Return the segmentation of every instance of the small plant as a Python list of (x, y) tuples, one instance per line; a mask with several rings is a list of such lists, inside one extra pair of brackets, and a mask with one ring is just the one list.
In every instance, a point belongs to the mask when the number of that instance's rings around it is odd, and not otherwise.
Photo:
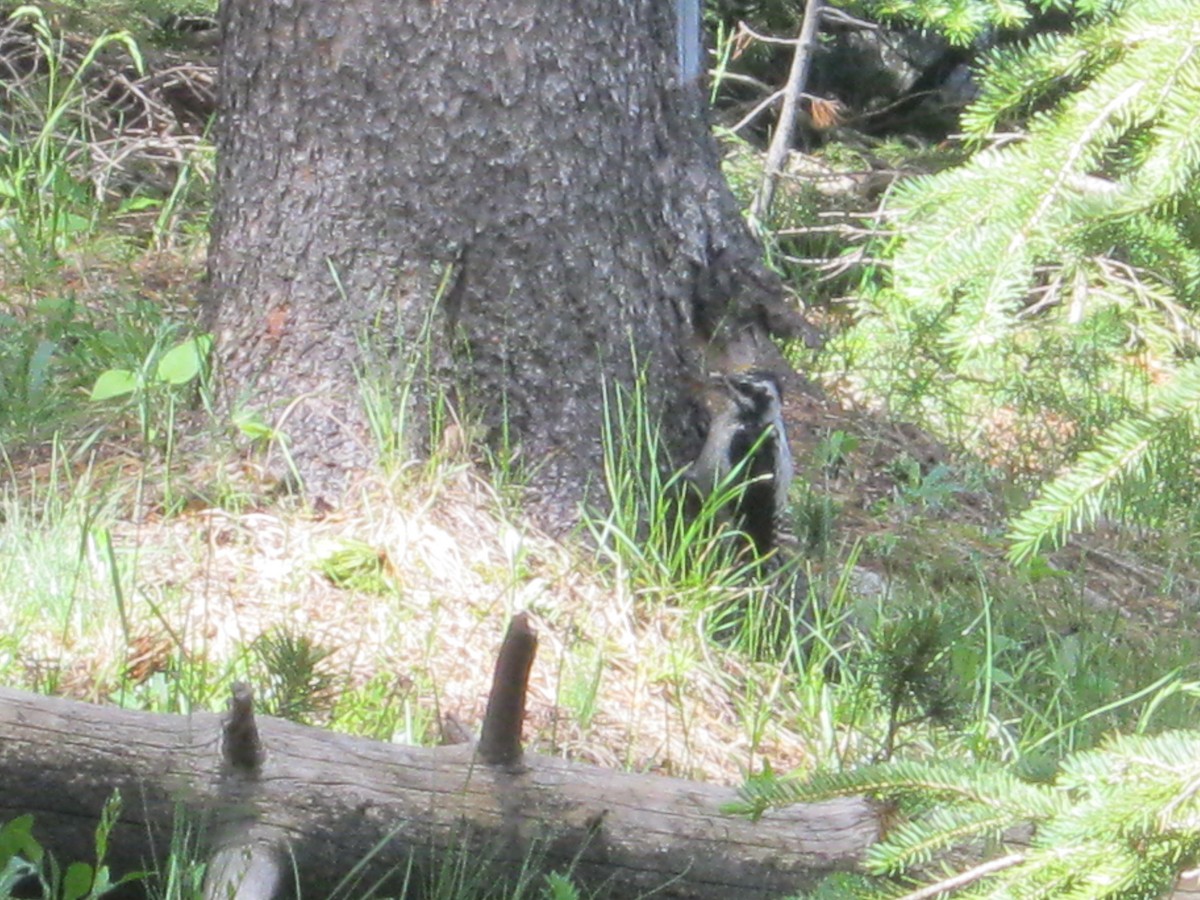
[(391, 593), (396, 589), (391, 576), (392, 568), (385, 552), (362, 541), (343, 540), (340, 547), (319, 561), (319, 569), (334, 584), (343, 588), (377, 594)]
[(559, 873), (553, 872), (547, 874), (544, 879), (545, 883), (540, 896), (542, 900), (582, 900), (582, 895), (570, 878)]
[(160, 867), (148, 875), (146, 882), (146, 895), (149, 900), (195, 900), (203, 895), (203, 884), (208, 862), (202, 852), (201, 831), (193, 824), (180, 805), (174, 818), (168, 852)]
[[(152, 246), (158, 249), (168, 249), (176, 245), (179, 236), (196, 233), (203, 234), (207, 231), (207, 210), (205, 204), (200, 204), (190, 197), (207, 185), (215, 168), (215, 148), (206, 141), (201, 143), (186, 156), (184, 163), (180, 166), (169, 194), (161, 200), (149, 197), (138, 197), (123, 204), (126, 208), (135, 201), (146, 208), (158, 208), (151, 236)], [(196, 216), (197, 206), (204, 214)]]
[(11, 434), (34, 430), (45, 421), (51, 421), (69, 405), (69, 391), (60, 388), (63, 347), (75, 341), (78, 331), (75, 304), (55, 298), (42, 301), (22, 316), (0, 313), (0, 444)]
[(420, 692), (417, 685), (407, 679), (399, 679), (388, 673), (380, 673), (364, 684), (343, 691), (339, 694), (331, 721), (339, 731), (365, 736), (377, 740), (413, 745), (427, 744), (439, 732), (436, 711), (419, 704), (417, 696)]
[(801, 669), (806, 646), (811, 638), (809, 580), (804, 570), (804, 562), (799, 556), (771, 567), (767, 571), (751, 571), (753, 578), (735, 598), (713, 606), (706, 621), (708, 635), (716, 641), (736, 649), (750, 659), (782, 661), (790, 660)]
[(833, 431), (824, 437), (818, 444), (814, 452), (814, 461), (826, 478), (835, 479), (839, 476), (843, 467), (858, 448), (860, 444), (858, 437), (839, 429)]
[(97, 378), (89, 396), (92, 401), (99, 402), (126, 397), (131, 398), (137, 415), (142, 438), (148, 445), (156, 445), (165, 438), (169, 457), (172, 444), (178, 404), (178, 389), (187, 386), (202, 376), (212, 344), (211, 335), (198, 335), (161, 350), (156, 346), (137, 370), (115, 368), (104, 371)]
[(283, 628), (276, 628), (258, 637), (251, 646), (252, 654), (264, 673), (255, 683), (263, 685), (260, 695), (263, 710), (270, 714), (308, 725), (317, 715), (324, 715), (334, 706), (336, 679), (326, 671), (324, 664), (333, 651), (317, 644), (309, 637)]
[(925, 472), (918, 461), (904, 454), (894, 462), (892, 468), (897, 481), (897, 497), (903, 503), (918, 507), (924, 511), (936, 511), (945, 509), (955, 496), (963, 492), (965, 488), (955, 477), (950, 467), (943, 463), (938, 463)]
[(132, 37), (127, 32), (108, 33), (96, 39), (79, 62), (68, 66), (65, 38), (55, 35), (42, 9), (27, 4), (14, 10), (8, 20), (14, 23), (27, 22), (33, 33), (38, 55), (44, 64), (44, 76), (36, 89), (26, 84), (5, 94), (10, 103), (6, 127), (0, 130), (0, 240), (15, 243), (27, 259), (40, 258), (43, 253), (58, 254), (69, 242), (92, 233), (99, 217), (100, 199), (85, 175), (88, 156), (85, 78), (101, 53), (114, 44), (124, 48), (139, 73), (144, 69), (141, 55)]
[(561, 702), (571, 709), (581, 729), (587, 731), (590, 727), (598, 708), (598, 695), (606, 661), (605, 657), (599, 649), (590, 648), (577, 654), (575, 663), (568, 668), (566, 680), (561, 689)]
[(834, 527), (838, 512), (838, 505), (827, 493), (820, 491), (810, 484), (802, 484), (793, 505), (793, 526), (801, 551), (813, 558), (820, 558), (828, 553), (833, 539)]
[[(414, 327), (415, 334), (404, 334), (407, 323), (397, 322), (397, 332), (390, 337), (401, 350), (398, 354), (390, 344), (379, 342), (376, 332), (366, 331), (359, 338), (358, 385), (367, 421), (385, 472), (395, 476), (411, 468), (414, 459), (425, 457), (434, 468), (449, 456), (467, 449), (473, 436), (472, 423), (463, 420), (435, 358), (435, 332), (446, 294), (454, 283), (459, 269), (451, 263), (440, 270), (432, 298)], [(338, 274), (331, 264), (330, 273), (344, 299), (345, 291)]]
[(875, 676), (887, 711), (887, 732), (881, 752), (882, 759), (890, 758), (895, 751), (901, 731), (924, 721), (944, 725), (954, 720), (963, 707), (964, 698), (953, 676), (951, 649), (957, 633), (937, 610), (925, 609), (907, 611), (900, 617), (882, 623), (876, 642), (874, 660)]
[(33, 836), (33, 816), (21, 816), (0, 826), (0, 897), (25, 896), (31, 883), (36, 885), (40, 896), (49, 900), (95, 900), (125, 885), (145, 878), (145, 873), (129, 873), (115, 880), (105, 862), (111, 833), (120, 815), (122, 804), (119, 792), (115, 792), (104, 805), (95, 834), (95, 863), (78, 861), (70, 863), (64, 871)]

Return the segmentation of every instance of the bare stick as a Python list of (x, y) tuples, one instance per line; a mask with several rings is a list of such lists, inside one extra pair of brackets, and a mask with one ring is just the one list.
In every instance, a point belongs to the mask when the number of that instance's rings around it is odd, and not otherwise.
[(749, 124), (764, 111), (775, 104), (783, 95), (783, 90), (775, 91), (775, 92), (759, 103), (737, 123), (730, 128), (730, 132), (736, 133)]
[(991, 860), (941, 881), (905, 895), (900, 900), (926, 900), (943, 894), (951, 890), (963, 887), (991, 874), (1023, 863), (1027, 857), (1022, 853), (1014, 853), (1007, 856)]
[(522, 756), (521, 734), (524, 716), (528, 680), (537, 647), (537, 636), (529, 624), (527, 613), (519, 613), (511, 621), (498, 656), (478, 749), (481, 760), (492, 765), (507, 765), (517, 762)]
[(808, 0), (784, 94), (784, 100), (779, 119), (768, 150), (762, 181), (751, 208), (750, 218), (758, 227), (766, 222), (769, 215), (778, 176), (781, 170), (789, 148), (797, 114), (798, 105), (806, 83), (824, 0)]

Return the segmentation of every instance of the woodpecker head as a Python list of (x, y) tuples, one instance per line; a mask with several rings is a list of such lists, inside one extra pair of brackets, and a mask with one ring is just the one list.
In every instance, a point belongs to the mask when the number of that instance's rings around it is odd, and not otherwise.
[(788, 492), (793, 474), (793, 466), (782, 416), (782, 398), (779, 382), (773, 373), (760, 370), (713, 376), (710, 386), (713, 390), (710, 427), (700, 455), (692, 467), (691, 478), (705, 495), (737, 468), (746, 484), (733, 512), (741, 528), (751, 539), (759, 556), (766, 555), (777, 541), (779, 523), (786, 509)]
[(774, 422), (782, 413), (782, 393), (779, 381), (773, 373), (765, 370), (752, 370), (745, 372), (716, 376), (728, 391), (729, 395), (737, 406), (741, 418), (749, 424)]

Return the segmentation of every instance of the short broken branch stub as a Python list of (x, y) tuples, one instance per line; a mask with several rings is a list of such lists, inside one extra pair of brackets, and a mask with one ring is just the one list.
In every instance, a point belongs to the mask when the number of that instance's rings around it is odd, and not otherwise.
[(229, 711), (223, 722), (222, 745), (222, 755), (227, 766), (234, 771), (249, 775), (257, 774), (263, 763), (264, 753), (253, 711), (253, 691), (249, 685), (243, 682), (236, 682), (232, 687)]
[(511, 620), (498, 656), (478, 749), (480, 758), (489, 765), (510, 765), (519, 761), (523, 753), (521, 737), (529, 678), (537, 647), (537, 637), (529, 623), (528, 613), (520, 613)]

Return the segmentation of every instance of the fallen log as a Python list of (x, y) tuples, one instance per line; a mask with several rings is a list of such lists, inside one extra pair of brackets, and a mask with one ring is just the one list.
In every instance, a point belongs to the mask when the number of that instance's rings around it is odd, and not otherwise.
[[(253, 715), (249, 692), (237, 690), (229, 714), (144, 714), (0, 688), (0, 821), (32, 812), (38, 838), (63, 863), (94, 858), (93, 835), (101, 808), (115, 789), (122, 793), (125, 810), (110, 842), (109, 864), (116, 873), (153, 867), (167, 853), (177, 813), (203, 827), (209, 861), (207, 897), (267, 898), (298, 890), (303, 896), (360, 896), (369, 885), (391, 895), (425, 885), (452, 854), (466, 850), (488, 884), (514, 880), (521, 870), (564, 872), (599, 896), (627, 898), (654, 891), (657, 897), (771, 898), (814, 887), (827, 873), (854, 869), (879, 832), (879, 814), (866, 799), (847, 799), (775, 810), (756, 823), (720, 811), (735, 795), (734, 789), (658, 776), (625, 773), (519, 752), (519, 730), (532, 643), (519, 633), (508, 658), (502, 652), (481, 745), (424, 748), (389, 745)], [(355, 884), (339, 883), (354, 869)]]
[[(249, 689), (236, 687), (228, 715), (161, 716), (0, 689), (0, 822), (32, 812), (37, 838), (63, 863), (94, 860), (94, 835), (102, 810), (115, 789), (124, 797), (124, 813), (113, 833), (106, 861), (116, 876), (161, 865), (180, 816), (203, 835), (201, 857), (208, 861), (204, 895), (211, 900), (262, 900), (287, 894), (353, 897), (369, 894), (421, 896), (460, 854), (470, 854), (465, 869), (490, 887), (514, 881), (518, 872), (567, 872), (593, 896), (728, 898), (773, 897), (811, 888), (829, 872), (855, 869), (882, 826), (880, 812), (860, 797), (771, 811), (757, 824), (719, 812), (734, 790), (664, 777), (627, 774), (520, 752), (525, 683), (536, 642), (523, 619), (516, 620), (500, 656), (480, 744), (428, 749), (383, 744), (254, 716)], [(1183, 873), (1171, 897), (1200, 899), (1200, 871)], [(940, 883), (943, 890), (981, 874), (973, 870)], [(913, 900), (940, 892), (931, 885), (909, 895)]]

